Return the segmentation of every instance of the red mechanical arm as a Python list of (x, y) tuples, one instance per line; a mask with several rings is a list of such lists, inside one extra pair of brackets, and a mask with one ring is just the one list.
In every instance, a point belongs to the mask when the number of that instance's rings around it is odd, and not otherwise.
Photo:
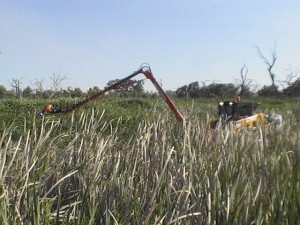
[(69, 107), (65, 110), (53, 110), (53, 113), (60, 113), (67, 114), (73, 111), (78, 109), (84, 105), (97, 98), (103, 95), (107, 92), (116, 89), (120, 88), (125, 82), (136, 76), (140, 74), (144, 74), (146, 78), (150, 80), (156, 88), (161, 96), (167, 104), (168, 106), (174, 114), (178, 122), (179, 121), (183, 121), (183, 117), (177, 109), (171, 100), (163, 90), (159, 84), (158, 84), (153, 75), (149, 66), (144, 66), (132, 74), (120, 80), (116, 83), (95, 94), (80, 102)]
[(158, 84), (153, 75), (150, 69), (142, 72), (153, 84), (156, 88), (161, 96), (165, 101), (171, 110), (174, 114), (177, 120), (177, 121), (181, 122), (183, 121), (183, 117), (179, 111), (177, 109), (171, 100), (168, 96), (163, 90), (159, 84)]

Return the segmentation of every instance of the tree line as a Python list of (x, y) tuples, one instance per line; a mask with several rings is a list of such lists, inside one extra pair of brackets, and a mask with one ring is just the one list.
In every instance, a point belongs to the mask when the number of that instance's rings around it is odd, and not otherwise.
[[(290, 68), (287, 72), (285, 80), (280, 81), (276, 80), (276, 76), (273, 70), (274, 66), (277, 61), (276, 44), (269, 59), (262, 52), (259, 47), (256, 47), (258, 55), (263, 61), (267, 68), (267, 74), (270, 78), (271, 84), (258, 89), (258, 85), (253, 82), (248, 76), (248, 69), (245, 63), (240, 70), (239, 78), (236, 79), (236, 83), (214, 83), (207, 84), (209, 81), (201, 81), (201, 84), (197, 81), (182, 86), (173, 91), (167, 91), (169, 94), (179, 98), (215, 98), (222, 99), (231, 98), (238, 95), (245, 97), (255, 96), (270, 97), (300, 97), (300, 82), (299, 71)], [(78, 87), (72, 88), (73, 87), (62, 88), (62, 83), (66, 78), (58, 74), (53, 74), (50, 78), (51, 82), (50, 88), (45, 88), (45, 80), (42, 79), (38, 79), (33, 82), (32, 86), (28, 86), (22, 89), (22, 79), (13, 79), (10, 83), (12, 89), (8, 90), (2, 85), (0, 85), (0, 98), (14, 97), (15, 98), (42, 98), (65, 97), (78, 98), (91, 96), (101, 91), (99, 87), (95, 86), (90, 88), (85, 92)], [(116, 90), (110, 91), (122, 96), (127, 95), (153, 95), (153, 93), (147, 93), (144, 89), (144, 82), (132, 79), (119, 86)], [(108, 82), (105, 87), (108, 87), (118, 82), (119, 78)]]
[(253, 89), (249, 86), (243, 87), (242, 84), (237, 84), (229, 83), (225, 84), (221, 83), (212, 83), (208, 85), (203, 84), (203, 82), (201, 87), (198, 81), (193, 82), (187, 85), (185, 85), (177, 89), (175, 93), (176, 97), (183, 98), (210, 98), (215, 97), (213, 98), (229, 99), (237, 95), (245, 97), (253, 97), (257, 96), (262, 97), (300, 97), (300, 78), (291, 83), (285, 88), (280, 91), (277, 86), (267, 85), (263, 86), (260, 90)]
[(271, 85), (266, 85), (259, 89), (257, 84), (255, 84), (252, 80), (248, 78), (248, 69), (245, 63), (240, 70), (240, 74), (238, 79), (236, 79), (236, 84), (230, 83), (226, 84), (214, 83), (207, 85), (207, 81), (203, 82), (202, 83), (201, 87), (198, 81), (196, 81), (181, 87), (176, 90), (176, 96), (183, 98), (202, 98), (215, 97), (225, 99), (233, 96), (238, 95), (246, 97), (254, 96), (269, 97), (300, 97), (300, 82), (299, 71), (288, 68), (285, 80), (280, 81), (276, 80), (276, 76), (273, 69), (277, 59), (276, 45), (275, 43), (274, 48), (271, 52), (271, 56), (272, 57), (268, 58), (264, 55), (259, 47), (256, 47), (257, 52), (259, 57), (263, 60), (263, 62), (267, 68), (267, 74), (271, 81)]
[[(62, 88), (62, 82), (66, 78), (59, 75), (54, 75), (50, 78), (52, 82), (48, 89), (44, 84), (44, 80), (36, 80), (32, 86), (28, 86), (23, 89), (22, 86), (22, 79), (13, 79), (10, 83), (12, 89), (7, 89), (2, 85), (0, 85), (0, 98), (19, 98), (17, 99), (26, 98), (37, 98), (50, 99), (55, 97), (76, 98), (81, 98), (91, 96), (95, 94), (100, 92), (101, 90), (98, 86), (90, 87), (85, 93), (81, 88), (77, 87), (73, 88), (72, 87)], [(131, 94), (138, 95), (145, 93), (143, 84), (143, 81), (133, 80), (135, 79), (130, 79), (111, 92), (122, 96)], [(120, 81), (119, 79), (110, 80), (107, 84), (105, 88), (110, 86)]]
[[(277, 85), (266, 85), (257, 90), (257, 85), (250, 80), (244, 79), (245, 77), (242, 72), (241, 77), (243, 78), (234, 84), (232, 83), (213, 83), (207, 84), (207, 82), (200, 82), (196, 81), (182, 86), (173, 91), (167, 91), (169, 95), (172, 95), (179, 98), (193, 99), (196, 98), (208, 98), (229, 99), (238, 95), (245, 97), (261, 96), (262, 97), (300, 97), (300, 77), (291, 82), (291, 78), (283, 83), (283, 87), (280, 91)], [(101, 91), (101, 89), (97, 86), (91, 87), (85, 92), (78, 87), (73, 88), (71, 87), (64, 89), (58, 86), (55, 88), (46, 89), (42, 88), (36, 88), (28, 86), (23, 89), (21, 87), (21, 82), (14, 80), (11, 90), (7, 90), (3, 85), (0, 85), (0, 98), (42, 98), (49, 99), (55, 97), (62, 97), (81, 98), (91, 96)], [(120, 96), (124, 96), (133, 95), (140, 96), (153, 95), (153, 93), (147, 93), (144, 89), (143, 82), (135, 80), (129, 80), (127, 84), (125, 84), (112, 92)], [(117, 78), (116, 80), (112, 80), (107, 83), (106, 87), (110, 86), (119, 81)]]

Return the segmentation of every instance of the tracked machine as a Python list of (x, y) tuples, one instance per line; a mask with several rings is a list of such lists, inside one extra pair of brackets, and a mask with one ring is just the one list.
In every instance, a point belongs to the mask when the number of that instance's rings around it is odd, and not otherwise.
[(260, 103), (256, 102), (242, 102), (240, 96), (238, 96), (236, 101), (224, 101), (218, 102), (218, 115), (219, 119), (212, 122), (211, 124), (212, 128), (217, 128), (229, 126), (233, 127), (233, 129), (238, 130), (244, 128), (250, 129), (254, 129), (258, 126), (262, 126), (266, 124), (274, 124), (278, 129), (282, 123), (282, 116), (278, 114), (266, 114), (259, 111)]
[[(217, 128), (230, 126), (237, 130), (244, 128), (252, 129), (262, 125), (271, 123), (276, 125), (276, 127), (280, 127), (282, 123), (282, 116), (278, 114), (265, 114), (258, 111), (260, 104), (257, 102), (242, 102), (239, 95), (235, 101), (224, 101), (218, 102), (218, 119), (211, 122), (211, 128), (215, 129)], [(154, 77), (151, 70), (149, 64), (143, 65), (136, 71), (130, 75), (107, 87), (103, 90), (91, 96), (76, 104), (71, 105), (64, 108), (56, 108), (51, 105), (53, 104), (47, 104), (43, 109), (38, 112), (38, 115), (55, 114), (68, 114), (73, 111), (77, 110), (85, 105), (101, 96), (110, 91), (118, 89), (129, 84), (131, 79), (136, 76), (141, 74), (151, 81), (174, 115), (177, 121), (183, 122), (183, 117), (177, 109), (174, 104), (168, 96), (161, 87)]]

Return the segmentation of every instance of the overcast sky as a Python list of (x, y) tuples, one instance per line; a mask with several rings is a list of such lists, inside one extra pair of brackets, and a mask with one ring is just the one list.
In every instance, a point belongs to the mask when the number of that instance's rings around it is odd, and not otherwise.
[[(256, 45), (260, 48), (262, 53), (270, 60), (276, 45), (277, 61), (274, 68), (277, 80), (284, 80), (289, 68), (296, 71), (300, 68), (300, 0), (292, 0), (181, 0), (118, 0), (84, 0), (0, 0), (0, 85), (10, 88), (11, 79), (21, 79), (23, 89), (37, 80), (45, 79), (45, 83), (51, 83), (49, 78), (55, 73), (67, 78), (63, 82), (63, 87), (79, 87), (84, 91), (93, 86), (104, 87), (110, 80), (123, 78), (138, 69), (142, 63), (149, 63), (156, 78), (166, 90), (172, 90), (195, 81), (231, 83), (240, 76), (240, 70), (245, 63), (248, 68), (248, 78), (262, 85), (271, 83), (266, 66), (258, 56)], [(147, 81), (146, 88), (153, 89)], [(135, 79), (144, 78), (140, 76)]]

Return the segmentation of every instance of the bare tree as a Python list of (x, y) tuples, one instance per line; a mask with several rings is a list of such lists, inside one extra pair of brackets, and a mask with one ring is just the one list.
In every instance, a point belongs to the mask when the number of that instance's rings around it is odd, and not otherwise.
[(33, 85), (35, 87), (36, 95), (46, 98), (52, 98), (58, 91), (62, 90), (61, 83), (62, 85), (62, 81), (66, 79), (63, 75), (63, 77), (59, 74), (54, 74), (54, 72), (50, 78), (51, 82), (52, 82), (51, 87), (50, 89), (46, 89), (44, 84), (45, 80), (46, 79), (36, 79)]
[(238, 83), (238, 85), (239, 89), (240, 89), (238, 94), (241, 96), (247, 95), (246, 94), (251, 91), (250, 90), (252, 81), (253, 80), (251, 80), (247, 78), (248, 72), (248, 68), (245, 63), (240, 70), (240, 79), (237, 79)]
[(61, 76), (61, 74), (57, 74), (53, 73), (50, 79), (51, 79), (52, 83), (52, 89), (54, 92), (55, 93), (62, 89), (61, 87), (62, 81), (63, 81), (67, 78), (65, 76)]
[(277, 59), (276, 48), (276, 43), (275, 43), (273, 51), (271, 51), (271, 59), (269, 60), (263, 55), (259, 47), (257, 45), (256, 48), (258, 52), (259, 57), (262, 59), (267, 66), (267, 68), (270, 78), (271, 78), (272, 86), (275, 87), (275, 75), (273, 71), (272, 70), (274, 66)]
[(22, 96), (22, 91), (20, 86), (21, 84), (21, 80), (22, 78), (18, 79), (12, 79), (12, 81), (10, 83), (13, 89), (13, 92), (18, 99), (20, 99)]
[(299, 75), (300, 71), (297, 69), (292, 69), (291, 66), (288, 70), (287, 68), (287, 72), (285, 80), (280, 81), (280, 83), (283, 89), (283, 93), (285, 96), (290, 94), (289, 91), (295, 83), (296, 80), (299, 79)]
[(48, 98), (48, 96), (47, 92), (44, 87), (44, 81), (46, 80), (42, 79), (36, 79), (33, 84), (33, 85), (35, 88), (35, 92), (38, 97), (41, 97)]

